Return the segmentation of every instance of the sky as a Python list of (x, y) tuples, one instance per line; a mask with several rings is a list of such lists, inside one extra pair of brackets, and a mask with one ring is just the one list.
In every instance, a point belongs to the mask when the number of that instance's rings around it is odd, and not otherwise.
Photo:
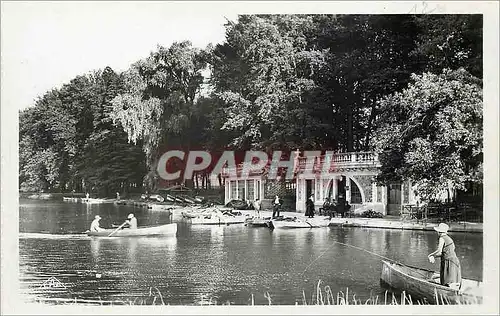
[(224, 41), (226, 19), (237, 20), (237, 15), (234, 11), (226, 10), (219, 5), (216, 11), (213, 3), (176, 2), (73, 2), (2, 2), (2, 79), (5, 80), (3, 92), (7, 94), (5, 100), (12, 106), (23, 109), (34, 104), (34, 100), (52, 88), (59, 87), (78, 75), (109, 66), (117, 72), (125, 70), (134, 62), (149, 55), (158, 45), (169, 46), (175, 41), (189, 40), (197, 47), (204, 48), (210, 43), (219, 43)]
[(349, 1), (332, 2), (328, 1), (262, 1), (222, 1), (218, 2), (200, 1), (159, 1), (155, 2), (139, 1), (93, 1), (83, 2), (1, 1), (1, 14), (2, 108), (6, 107), (20, 109), (33, 105), (36, 99), (52, 88), (58, 88), (75, 77), (108, 66), (118, 72), (125, 70), (134, 62), (149, 55), (158, 45), (169, 46), (175, 41), (190, 40), (194, 46), (205, 48), (208, 43), (219, 43), (224, 41), (226, 18), (235, 22), (238, 14), (255, 13), (372, 13), (396, 12), (401, 13), (429, 12), (438, 13), (447, 7), (444, 3), (430, 5), (424, 2), (395, 2), (387, 3), (372, 1), (358, 3)]

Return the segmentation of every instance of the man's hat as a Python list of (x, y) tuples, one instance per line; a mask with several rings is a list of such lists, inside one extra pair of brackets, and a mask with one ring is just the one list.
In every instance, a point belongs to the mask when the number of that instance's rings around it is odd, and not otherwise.
[(438, 231), (436, 232), (447, 233), (449, 229), (449, 226), (448, 225), (444, 223), (440, 223), (437, 227), (434, 227), (434, 230)]

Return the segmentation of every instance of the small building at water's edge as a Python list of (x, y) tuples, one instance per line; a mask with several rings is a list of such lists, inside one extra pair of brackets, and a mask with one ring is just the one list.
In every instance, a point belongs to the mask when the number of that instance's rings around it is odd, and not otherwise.
[[(287, 180), (278, 178), (274, 179), (268, 179), (269, 169), (265, 168), (242, 177), (240, 172), (243, 166), (239, 165), (236, 170), (225, 168), (222, 173), (225, 190), (225, 203), (234, 200), (243, 200), (252, 202), (256, 200), (262, 201), (263, 208), (270, 208), (275, 195), (285, 200), (285, 209), (304, 213), (306, 200), (312, 194), (316, 210), (322, 206), (326, 198), (333, 199), (340, 201), (344, 200), (348, 202), (354, 212), (362, 212), (366, 210), (372, 210), (387, 215), (399, 215), (402, 206), (416, 204), (418, 200), (410, 180), (386, 185), (378, 185), (375, 180), (381, 166), (376, 154), (371, 152), (349, 152), (316, 157), (313, 163), (306, 164), (306, 157), (298, 157), (293, 179)], [(324, 167), (325, 163), (329, 168), (326, 173)]]

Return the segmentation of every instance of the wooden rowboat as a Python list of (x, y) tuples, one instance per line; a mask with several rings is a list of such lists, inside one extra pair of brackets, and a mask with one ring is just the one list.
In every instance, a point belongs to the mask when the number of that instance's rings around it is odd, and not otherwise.
[(326, 221), (327, 217), (323, 218), (319, 218), (309, 219), (304, 220), (295, 218), (294, 219), (288, 218), (281, 220), (271, 220), (270, 227), (277, 228), (287, 229), (302, 228), (313, 228), (326, 227), (329, 225), (329, 221)]
[(246, 226), (257, 227), (269, 227), (269, 224), (271, 220), (271, 217), (263, 218), (259, 217), (255, 217), (255, 218), (248, 219), (246, 223), (248, 225)]
[(109, 203), (113, 203), (116, 201), (113, 199), (109, 199), (91, 198), (82, 198), (81, 201), (82, 203), (87, 204), (98, 204)]
[(425, 299), (431, 303), (438, 304), (449, 303), (453, 304), (457, 303), (482, 304), (482, 282), (474, 280), (462, 278), (462, 283), (459, 289), (455, 289), (439, 284), (439, 273), (434, 271), (412, 267), (396, 263), (392, 263), (387, 261), (383, 261), (381, 276), (381, 282), (399, 291), (404, 291), (412, 296), (413, 299)]
[(248, 215), (234, 215), (227, 212), (223, 213), (219, 210), (215, 210), (217, 211), (205, 212), (197, 217), (191, 219), (191, 224), (196, 225), (220, 225), (239, 224), (243, 224), (248, 219)]
[[(122, 237), (145, 236), (175, 236), (177, 231), (177, 223), (173, 223), (159, 226), (147, 227), (143, 227), (135, 229), (131, 229), (125, 228), (117, 231), (110, 236), (113, 237)], [(89, 236), (93, 236), (106, 237), (110, 235), (116, 229), (107, 229), (97, 232), (92, 232), (88, 231), (87, 234)]]

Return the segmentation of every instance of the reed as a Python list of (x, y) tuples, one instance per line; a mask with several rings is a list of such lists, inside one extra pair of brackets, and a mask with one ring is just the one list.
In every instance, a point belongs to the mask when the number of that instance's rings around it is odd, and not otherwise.
[[(355, 293), (350, 293), (348, 287), (345, 292), (341, 291), (334, 294), (330, 286), (321, 286), (322, 281), (319, 280), (311, 296), (310, 300), (307, 299), (305, 290), (302, 291), (302, 298), (294, 303), (296, 306), (303, 305), (396, 305), (430, 305), (427, 301), (423, 302), (419, 300), (414, 301), (410, 295), (403, 291), (399, 298), (393, 293), (385, 291), (383, 302), (379, 301), (379, 297), (371, 294), (369, 298), (363, 300), (356, 297)], [(60, 305), (108, 305), (171, 305), (166, 303), (160, 290), (155, 287), (150, 287), (147, 295), (143, 297), (137, 297), (133, 299), (110, 301), (103, 300), (99, 297), (97, 300), (93, 300), (73, 298), (42, 298), (36, 299), (37, 303)], [(202, 297), (198, 303), (186, 305), (200, 305), (204, 306), (209, 305), (232, 305), (229, 301), (222, 303), (218, 302), (212, 298), (206, 299)], [(462, 304), (473, 304), (476, 302), (450, 302), (446, 297), (440, 296), (436, 292), (435, 294), (437, 305)], [(267, 292), (262, 295), (267, 301), (267, 305), (273, 305), (273, 301), (270, 293)], [(255, 298), (253, 292), (249, 300), (251, 306), (255, 306)]]

